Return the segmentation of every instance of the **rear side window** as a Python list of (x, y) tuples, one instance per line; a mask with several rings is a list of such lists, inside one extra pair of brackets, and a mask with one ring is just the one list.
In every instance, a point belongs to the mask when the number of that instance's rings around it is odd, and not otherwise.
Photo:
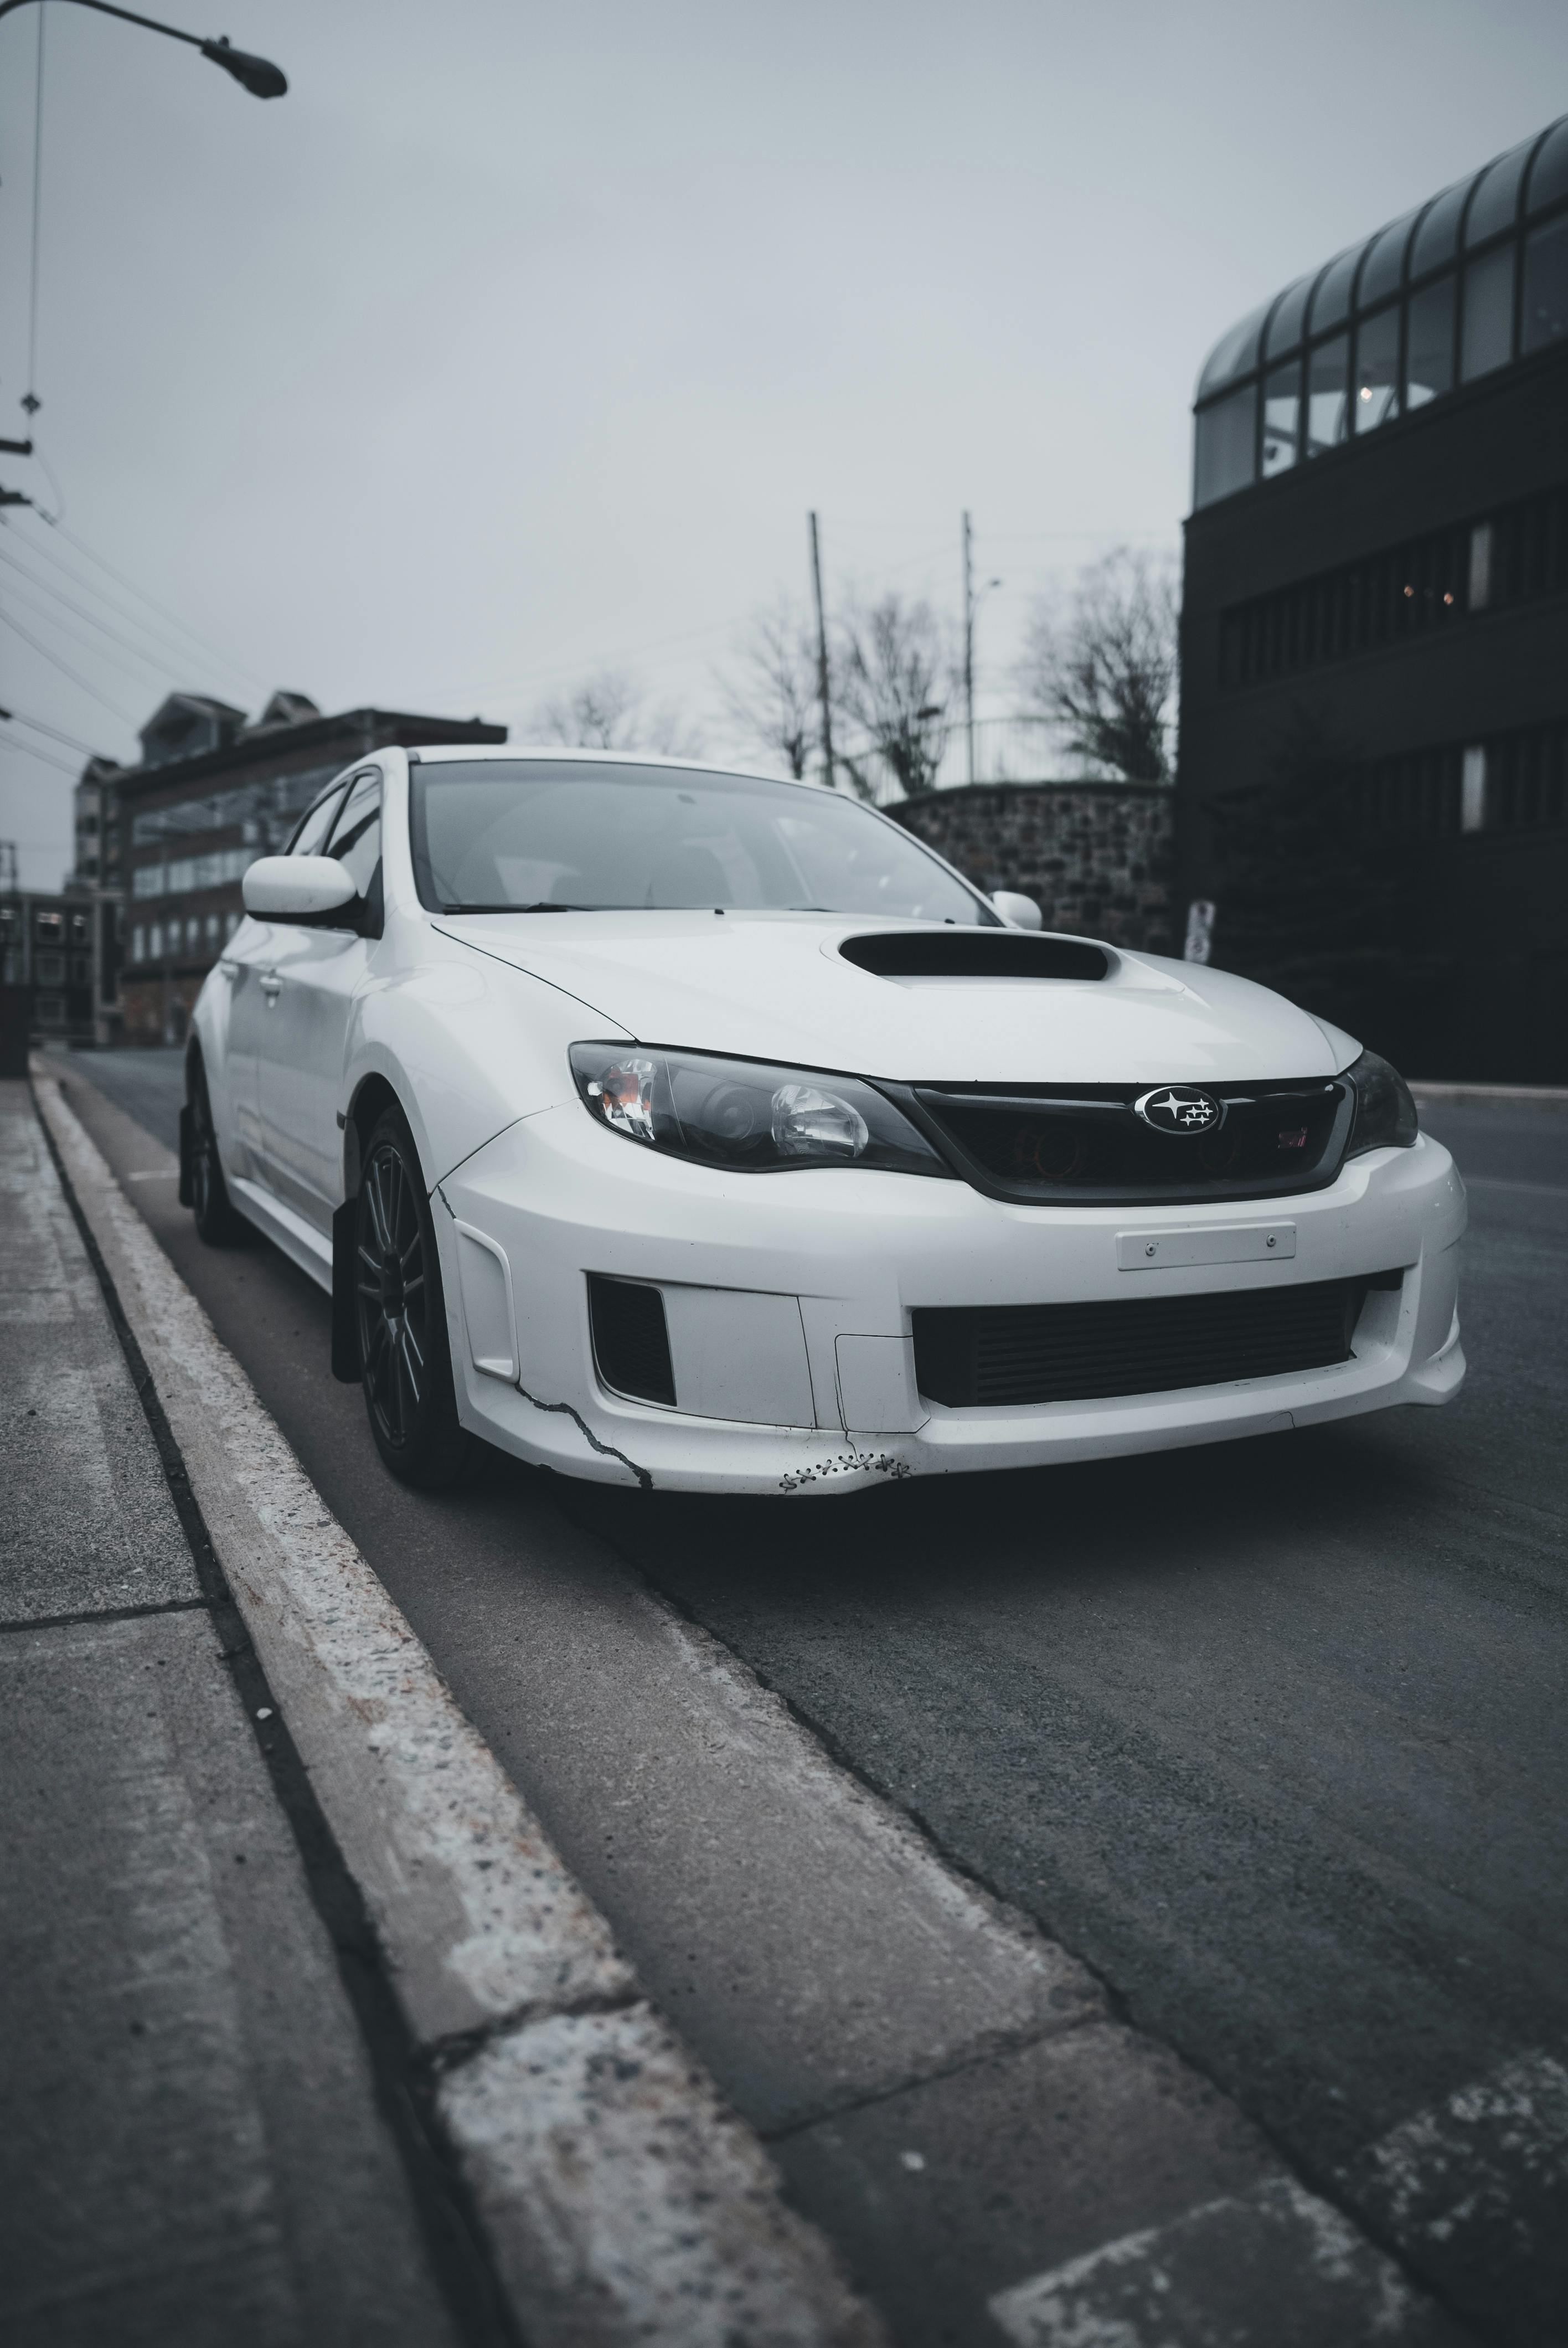
[(330, 788), (305, 814), (290, 844), (288, 853), (295, 855), (315, 855), (321, 853), (334, 814), (341, 800), (344, 786), (340, 781)]
[(365, 901), (381, 859), (381, 776), (378, 769), (355, 777), (331, 833), (325, 853), (342, 862), (354, 876), (359, 899)]

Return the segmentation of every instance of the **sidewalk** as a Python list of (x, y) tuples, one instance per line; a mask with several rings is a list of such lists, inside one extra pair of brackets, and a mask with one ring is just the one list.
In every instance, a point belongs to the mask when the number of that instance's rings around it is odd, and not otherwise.
[(362, 2343), (446, 2348), (459, 2337), (433, 2273), (408, 2178), (377, 2098), (369, 2059), (263, 1750), (267, 1725), (248, 1720), (143, 1410), (24, 1084), (0, 1083), (0, 1765), (8, 1797), (0, 1812), (0, 2031), (5, 2050), (0, 2162), (0, 2330), (13, 2348), (205, 2348)]

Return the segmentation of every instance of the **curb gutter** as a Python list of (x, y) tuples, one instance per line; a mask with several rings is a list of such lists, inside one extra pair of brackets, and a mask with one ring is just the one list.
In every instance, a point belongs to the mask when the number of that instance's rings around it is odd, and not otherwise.
[(546, 2348), (880, 2348), (881, 2322), (850, 2291), (825, 2239), (786, 2207), (769, 2157), (640, 1989), (608, 1931), (443, 1683), (430, 1657), (321, 1497), (49, 1076), (36, 1075), (34, 1095), (143, 1355), (223, 1570), (321, 1806), (372, 1918), (412, 2041), (434, 2082), (434, 2106), (483, 2223), (503, 2292), (523, 2334)]

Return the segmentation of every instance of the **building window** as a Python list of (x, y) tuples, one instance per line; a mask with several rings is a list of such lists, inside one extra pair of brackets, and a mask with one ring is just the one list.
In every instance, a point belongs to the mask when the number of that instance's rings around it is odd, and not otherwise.
[(67, 1006), (63, 997), (56, 995), (41, 995), (36, 998), (36, 1017), (40, 1027), (46, 1029), (63, 1028), (67, 1023)]
[(205, 942), (209, 952), (215, 952), (220, 942), (220, 917), (216, 912), (208, 914), (205, 922)]
[(59, 986), (66, 984), (66, 959), (63, 953), (56, 952), (41, 952), (35, 958), (35, 983), (44, 986)]
[(35, 919), (35, 937), (41, 943), (62, 943), (65, 937), (65, 918), (61, 912), (38, 911)]
[(1357, 334), (1356, 379), (1352, 429), (1360, 434), (1370, 430), (1399, 412), (1399, 314), (1397, 304), (1362, 321)]
[(1568, 335), (1568, 216), (1563, 216), (1532, 232), (1525, 243), (1521, 347), (1527, 354), (1562, 343)]
[(1300, 454), (1300, 412), (1301, 366), (1298, 359), (1270, 373), (1265, 381), (1262, 471), (1266, 479), (1296, 464)]
[(225, 918), (224, 935), (226, 941), (232, 938), (238, 928), (241, 916), (237, 911), (230, 911)]
[(160, 923), (155, 922), (150, 926), (149, 940), (150, 957), (154, 960), (161, 959), (163, 952), (163, 929)]
[(1411, 411), (1453, 388), (1454, 281), (1447, 277), (1413, 296), (1409, 306), (1408, 355), (1406, 367), (1405, 405)]
[(1511, 242), (1469, 264), (1465, 270), (1461, 346), (1461, 380), (1471, 381), (1508, 363), (1512, 352), (1512, 305), (1515, 247)]
[(1487, 753), (1484, 745), (1469, 745), (1463, 751), (1460, 790), (1460, 830), (1467, 833), (1483, 829), (1486, 819)]
[(1221, 615), (1221, 684), (1228, 687), (1252, 685), (1460, 622), (1468, 615), (1568, 592), (1568, 485), (1512, 505), (1472, 525), (1445, 529), (1228, 608)]
[(1348, 355), (1348, 337), (1341, 333), (1308, 353), (1307, 366), (1307, 455), (1314, 456), (1340, 444), (1346, 437)]
[(132, 933), (130, 960), (135, 963), (139, 963), (145, 959), (146, 942), (146, 932), (143, 926), (138, 925), (133, 928)]
[(1229, 394), (1198, 414), (1196, 429), (1194, 504), (1201, 507), (1226, 496), (1252, 481), (1255, 467), (1254, 434), (1256, 391), (1250, 386), (1239, 393)]

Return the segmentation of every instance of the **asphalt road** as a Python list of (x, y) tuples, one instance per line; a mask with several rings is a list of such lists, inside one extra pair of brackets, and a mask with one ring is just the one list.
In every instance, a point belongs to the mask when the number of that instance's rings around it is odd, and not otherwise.
[[(519, 1561), (561, 1544), (563, 1515), (745, 1662), (869, 1785), (901, 1807), (952, 1858), (1091, 1966), (1123, 2013), (1225, 2092), (1308, 2183), (1352, 2212), (1482, 2338), (1522, 2344), (1568, 2340), (1568, 2073), (1567, 1772), (1568, 1112), (1472, 1103), (1431, 1107), (1422, 1120), (1454, 1149), (1472, 1195), (1461, 1309), (1471, 1377), (1454, 1406), (1143, 1460), (920, 1484), (818, 1503), (701, 1501), (574, 1485), (497, 1462), (471, 1491), (433, 1502), (402, 1494), (380, 1471), (353, 1393), (328, 1377), (325, 1300), (268, 1248), (211, 1256), (156, 1183), (136, 1196), (315, 1478), (620, 1933), (651, 1983), (740, 2106), (772, 2134), (801, 2199), (833, 2221), (817, 2170), (790, 2168), (797, 2127), (776, 2080), (749, 2076), (723, 1993), (726, 1920), (665, 1916), (606, 1826), (603, 1782), (537, 1770), (541, 1710), (556, 1699), (529, 1670), (544, 1600)], [(1467, 2221), (1423, 2223), (1410, 2147), (1441, 2139), (1447, 2112), (1496, 2137)], [(178, 1055), (84, 1057), (80, 1072), (172, 1147)], [(838, 2229), (853, 2255), (876, 2267), (870, 2235), (853, 2214)]]

